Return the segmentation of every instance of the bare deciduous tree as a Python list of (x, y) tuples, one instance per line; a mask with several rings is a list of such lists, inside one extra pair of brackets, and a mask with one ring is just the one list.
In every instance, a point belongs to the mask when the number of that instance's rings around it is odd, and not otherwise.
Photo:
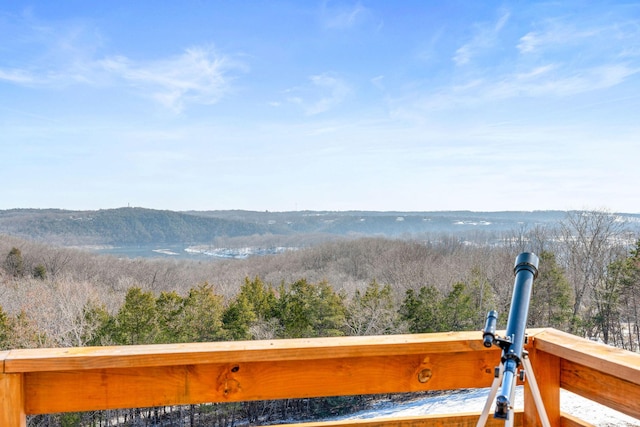
[(592, 297), (597, 288), (606, 285), (607, 267), (614, 261), (625, 254), (625, 225), (617, 216), (606, 211), (591, 211), (573, 211), (568, 213), (565, 220), (560, 223), (558, 239), (563, 250), (559, 260), (565, 267), (569, 281), (573, 284), (574, 290), (573, 318), (571, 324), (571, 332), (576, 333), (580, 332), (581, 327), (578, 323), (580, 311), (589, 311), (593, 309), (592, 304)]

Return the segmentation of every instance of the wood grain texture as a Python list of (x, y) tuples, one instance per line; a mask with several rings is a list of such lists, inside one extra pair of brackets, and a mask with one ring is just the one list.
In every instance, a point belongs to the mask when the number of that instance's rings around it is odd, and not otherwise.
[[(550, 424), (555, 426), (560, 424), (560, 359), (556, 356), (538, 350), (534, 348), (529, 355), (534, 374), (545, 408)], [(531, 390), (527, 384), (524, 389), (524, 420), (523, 424), (526, 426), (533, 426), (540, 425), (540, 420), (537, 408)], [(532, 379), (528, 378), (524, 381), (530, 383)]]
[(640, 419), (640, 388), (637, 384), (627, 381), (622, 380), (611, 373), (606, 373), (566, 360), (561, 360), (561, 379), (560, 386), (567, 390), (592, 400), (636, 418)]
[[(326, 422), (317, 422), (297, 424), (289, 424), (279, 425), (279, 427), (476, 427), (480, 413), (460, 413), (458, 414), (436, 414), (424, 416), (386, 418), (338, 421)], [(596, 427), (591, 424), (567, 414), (562, 413), (558, 424), (552, 424), (562, 427)], [(521, 409), (515, 410), (514, 426), (523, 426), (524, 413)], [(505, 423), (504, 420), (499, 420), (491, 417), (487, 420), (486, 427), (504, 427)]]
[(576, 417), (562, 412), (559, 426), (564, 427), (595, 427), (594, 425)]
[(492, 352), (464, 353), (338, 358), (295, 361), (248, 362), (136, 368), (114, 368), (76, 371), (42, 371), (25, 374), (26, 412), (30, 414), (182, 404), (209, 402), (225, 402), (365, 394), (369, 394), (488, 387), (493, 379), (493, 365), (499, 354)]
[(24, 408), (23, 374), (4, 374), (0, 373), (0, 426), (22, 427), (26, 427), (26, 416)]
[(345, 357), (378, 356), (406, 354), (468, 352), (483, 351), (481, 333), (477, 331), (465, 332), (379, 336), (273, 340), (149, 345), (10, 350), (5, 357), (4, 372), (24, 372), (129, 367), (140, 367), (218, 363), (232, 360), (238, 362), (264, 361), (303, 360), (321, 359), (325, 357)]
[[(316, 422), (297, 424), (290, 424), (280, 425), (277, 427), (476, 427), (480, 413), (459, 413), (457, 414), (437, 414), (421, 416), (371, 419), (348, 420), (344, 421)], [(487, 420), (486, 427), (504, 427), (504, 420), (497, 420), (491, 417)], [(515, 410), (514, 426), (518, 426), (522, 425), (522, 410)]]
[(640, 354), (595, 342), (553, 329), (547, 329), (535, 335), (533, 340), (535, 348), (558, 357), (602, 372), (606, 372), (623, 380), (640, 385)]
[(591, 341), (552, 329), (547, 329), (535, 335), (533, 345), (537, 354), (542, 352), (557, 357), (560, 361), (560, 387), (634, 417), (640, 419), (640, 354)]

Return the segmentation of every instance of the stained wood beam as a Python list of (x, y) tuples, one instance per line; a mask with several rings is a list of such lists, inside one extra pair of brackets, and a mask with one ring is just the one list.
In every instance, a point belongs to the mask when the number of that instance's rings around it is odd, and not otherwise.
[[(640, 354), (595, 342), (552, 329), (548, 329), (536, 334), (533, 341), (534, 353), (547, 353), (552, 358), (560, 359), (560, 387), (636, 418), (640, 419)], [(538, 369), (533, 365), (536, 372), (546, 369), (545, 364), (538, 364)]]
[[(480, 412), (476, 413), (438, 414), (406, 417), (394, 417), (370, 419), (362, 419), (338, 421), (304, 423), (279, 425), (278, 427), (475, 427), (480, 416)], [(491, 417), (487, 420), (486, 427), (504, 427), (505, 423), (504, 420), (497, 420)], [(514, 426), (522, 426), (523, 413), (522, 410), (515, 410)]]
[(0, 373), (0, 426), (5, 426), (26, 427), (26, 415), (24, 407), (25, 399), (23, 387), (23, 374), (6, 374)]
[(599, 371), (608, 373), (616, 377), (640, 386), (640, 354), (578, 337), (555, 329), (545, 329), (533, 335), (534, 346), (538, 350), (552, 354), (562, 359)]
[(108, 368), (70, 371), (40, 371), (24, 374), (25, 410), (29, 414), (201, 403), (206, 402), (228, 402), (349, 395), (391, 393), (488, 387), (493, 379), (493, 367), (499, 353), (492, 352), (429, 353), (426, 349), (424, 354), (363, 357), (345, 357), (308, 360), (246, 362), (230, 360), (224, 363), (167, 366), (161, 367)]
[(480, 331), (379, 336), (268, 340), (264, 341), (245, 341), (150, 345), (65, 348), (11, 350), (5, 355), (3, 368), (5, 373), (140, 367), (190, 365), (235, 362), (281, 361), (294, 360), (299, 361), (329, 358), (368, 357), (377, 356), (468, 352), (485, 351), (481, 341), (482, 335)]

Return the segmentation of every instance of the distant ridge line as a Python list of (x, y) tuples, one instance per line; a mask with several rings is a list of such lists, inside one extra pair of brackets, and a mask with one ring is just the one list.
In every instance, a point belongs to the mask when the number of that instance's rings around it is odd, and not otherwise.
[[(308, 210), (279, 212), (240, 210), (182, 211), (160, 210), (137, 207), (123, 207), (111, 209), (88, 210), (40, 209), (23, 208), (0, 210), (0, 234), (11, 235), (27, 239), (63, 245), (131, 245), (170, 244), (211, 244), (219, 239), (246, 238), (253, 236), (293, 236), (312, 235), (357, 237), (362, 236), (407, 237), (436, 233), (445, 234), (458, 234), (467, 232), (500, 233), (540, 225), (551, 225), (562, 221), (571, 211), (550, 210), (528, 211), (503, 211), (479, 212), (467, 210), (449, 211), (314, 211)], [(616, 214), (636, 228), (640, 228), (640, 214)]]

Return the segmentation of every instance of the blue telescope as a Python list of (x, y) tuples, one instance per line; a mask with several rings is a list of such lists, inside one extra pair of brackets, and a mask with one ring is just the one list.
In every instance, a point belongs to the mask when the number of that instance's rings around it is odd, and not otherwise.
[(487, 316), (485, 327), (483, 331), (483, 343), (485, 347), (490, 347), (494, 344), (502, 348), (501, 364), (503, 364), (502, 383), (496, 399), (494, 418), (508, 420), (513, 402), (518, 370), (522, 362), (526, 333), (526, 326), (533, 282), (537, 276), (539, 259), (534, 253), (522, 252), (516, 259), (514, 270), (515, 280), (510, 310), (507, 323), (506, 336), (502, 338), (495, 335), (497, 319), (497, 311), (490, 311)]

